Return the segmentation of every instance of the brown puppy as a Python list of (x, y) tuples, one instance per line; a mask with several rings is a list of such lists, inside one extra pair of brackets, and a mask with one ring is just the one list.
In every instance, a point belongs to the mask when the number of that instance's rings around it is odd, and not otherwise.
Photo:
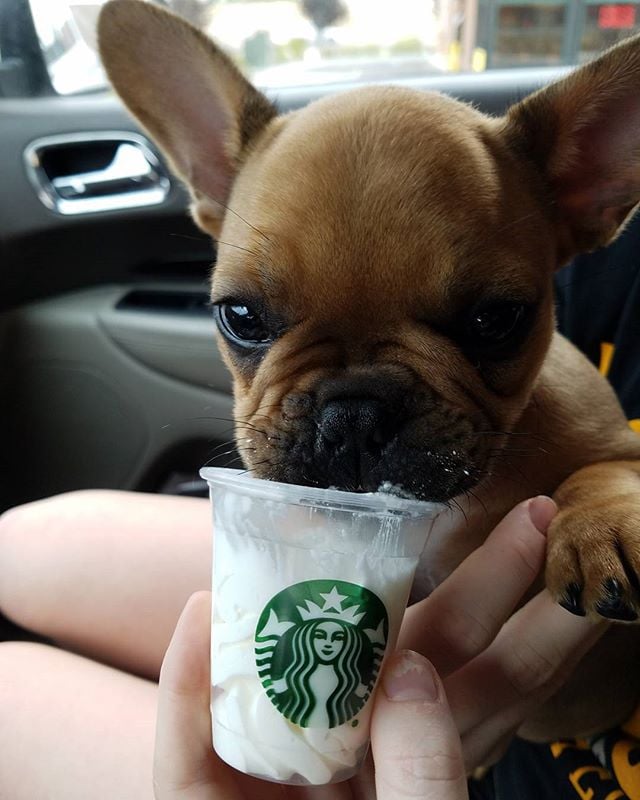
[[(415, 496), (463, 505), (467, 517), (449, 514), (432, 537), (413, 595), (423, 596), (466, 556), (517, 501), (537, 493), (553, 493), (561, 509), (549, 535), (547, 583), (554, 596), (573, 611), (632, 621), (640, 610), (640, 439), (630, 431), (612, 391), (585, 358), (554, 332), (552, 273), (575, 254), (610, 242), (640, 200), (640, 39), (629, 40), (564, 80), (518, 104), (502, 119), (493, 119), (443, 96), (385, 87), (363, 89), (328, 98), (282, 118), (205, 36), (174, 16), (138, 0), (113, 0), (102, 12), (99, 29), (101, 53), (112, 83), (191, 189), (194, 218), (220, 243), (212, 290), (223, 355), (233, 374), (238, 444), (248, 467), (263, 478), (373, 491), (386, 481)], [(616, 627), (584, 661), (572, 680), (529, 726), (529, 734), (543, 737), (587, 733), (620, 721), (639, 699), (639, 629)]]

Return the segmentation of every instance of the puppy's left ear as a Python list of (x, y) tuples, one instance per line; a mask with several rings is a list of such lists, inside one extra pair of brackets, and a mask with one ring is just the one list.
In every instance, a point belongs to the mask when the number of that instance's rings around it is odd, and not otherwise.
[(163, 151), (174, 170), (188, 185), (193, 199), (192, 212), (199, 226), (217, 237), (234, 179), (255, 140), (277, 113), (273, 105), (245, 79), (230, 59), (204, 34), (181, 18), (144, 0), (111, 0), (101, 10), (98, 27), (99, 52), (112, 84), (130, 110)]
[(557, 223), (559, 266), (578, 253), (591, 250), (608, 243), (615, 237), (640, 200), (640, 36), (635, 36), (610, 49), (597, 59), (572, 73), (568, 77), (541, 90), (510, 109), (505, 120), (505, 132), (509, 142), (516, 152), (529, 158), (543, 174), (549, 194), (550, 211)]

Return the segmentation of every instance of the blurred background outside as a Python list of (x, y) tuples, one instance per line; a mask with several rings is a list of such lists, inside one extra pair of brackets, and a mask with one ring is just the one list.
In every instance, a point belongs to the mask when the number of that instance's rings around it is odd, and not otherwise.
[[(478, 71), (499, 68), (583, 63), (601, 50), (640, 29), (640, 1), (623, 3), (598, 0), (373, 0), (153, 0), (182, 15), (207, 32), (230, 53), (259, 87), (274, 88), (355, 82), (390, 81), (450, 71)], [(55, 91), (61, 94), (98, 90), (107, 84), (96, 54), (95, 27), (102, 0), (30, 0), (31, 12)]]

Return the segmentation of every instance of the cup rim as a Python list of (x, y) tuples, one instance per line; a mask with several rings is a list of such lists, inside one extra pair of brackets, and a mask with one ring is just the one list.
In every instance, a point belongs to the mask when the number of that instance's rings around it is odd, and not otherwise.
[(361, 493), (291, 484), (257, 478), (245, 470), (216, 467), (203, 467), (198, 474), (212, 487), (230, 489), (244, 495), (294, 505), (325, 508), (334, 510), (355, 511), (385, 516), (432, 519), (448, 507), (444, 504), (410, 499), (387, 492)]

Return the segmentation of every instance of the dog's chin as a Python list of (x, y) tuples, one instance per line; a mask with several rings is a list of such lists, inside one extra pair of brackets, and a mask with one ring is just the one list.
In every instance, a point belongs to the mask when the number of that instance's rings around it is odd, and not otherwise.
[[(407, 454), (403, 470), (382, 460), (355, 464), (351, 461), (347, 463), (335, 458), (330, 465), (320, 467), (312, 462), (301, 463), (256, 464), (254, 468), (249, 464), (250, 471), (256, 477), (286, 483), (361, 493), (382, 492), (410, 499), (432, 502), (445, 503), (472, 490), (480, 481), (482, 472), (474, 465), (449, 457), (428, 452), (421, 458)], [(413, 468), (409, 468), (412, 461), (416, 462)]]

